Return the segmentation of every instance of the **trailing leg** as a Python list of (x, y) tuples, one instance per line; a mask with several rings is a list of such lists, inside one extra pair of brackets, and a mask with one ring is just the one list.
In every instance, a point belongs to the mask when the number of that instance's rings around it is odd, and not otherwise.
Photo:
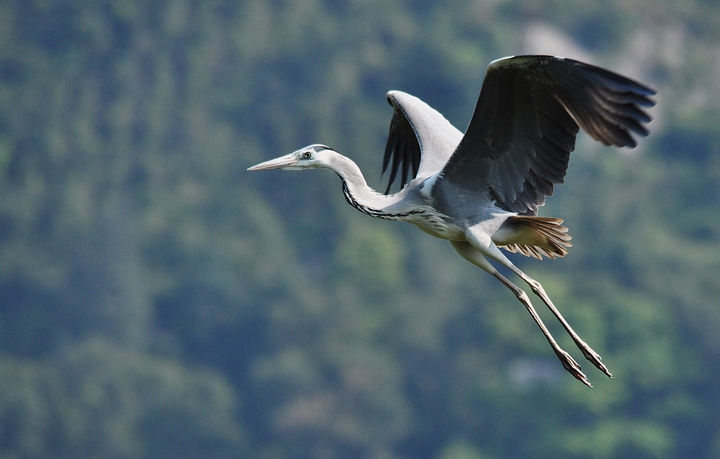
[(574, 342), (588, 360), (611, 379), (613, 377), (611, 373), (601, 360), (601, 356), (586, 343), (570, 325), (552, 301), (540, 283), (526, 274), (516, 266), (506, 257), (500, 251), (496, 246), (488, 254), (493, 258), (511, 270), (530, 286), (533, 292), (539, 297), (558, 320)]
[(487, 261), (482, 252), (477, 249), (467, 242), (452, 241), (451, 244), (460, 255), (467, 260), (493, 275), (509, 289), (511, 290), (528, 311), (566, 370), (571, 373), (574, 377), (590, 387), (592, 386), (584, 373), (581, 371), (580, 366), (572, 357), (572, 356), (561, 348), (547, 328), (531, 303), (527, 294), (521, 289), (500, 273)]

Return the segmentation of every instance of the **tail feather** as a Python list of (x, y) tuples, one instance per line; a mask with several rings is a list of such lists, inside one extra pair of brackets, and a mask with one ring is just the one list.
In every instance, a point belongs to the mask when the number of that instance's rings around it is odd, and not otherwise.
[(562, 226), (563, 220), (558, 218), (531, 216), (518, 216), (509, 217), (493, 238), (499, 246), (509, 251), (540, 259), (544, 256), (551, 258), (564, 257), (568, 252), (568, 248), (572, 247), (571, 240), (567, 227)]

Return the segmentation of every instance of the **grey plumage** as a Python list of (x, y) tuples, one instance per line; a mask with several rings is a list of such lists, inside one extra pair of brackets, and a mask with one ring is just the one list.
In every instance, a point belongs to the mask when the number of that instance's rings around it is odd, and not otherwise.
[[(536, 216), (538, 209), (563, 181), (580, 127), (598, 142), (619, 147), (636, 147), (635, 136), (647, 136), (646, 125), (651, 119), (644, 109), (654, 106), (654, 89), (604, 69), (572, 60), (550, 56), (519, 56), (494, 61), (490, 64), (471, 120), (464, 134), (422, 100), (400, 91), (391, 91), (386, 95), (393, 111), (383, 162), (383, 172), (390, 172), (385, 193), (379, 193), (368, 186), (360, 170), (354, 162), (325, 145), (311, 145), (285, 156), (253, 166), (248, 170), (327, 168), (340, 175), (344, 195), (349, 204), (372, 217), (411, 222), (427, 233), (448, 240), (461, 256), (490, 273), (512, 291), (531, 314), (566, 370), (589, 387), (589, 381), (573, 358), (558, 345), (534, 309), (526, 293), (499, 272), (488, 260), (498, 262), (520, 277), (556, 316), (586, 358), (607, 375), (612, 377), (599, 355), (584, 342), (561, 315), (540, 284), (516, 267), (498, 248), (538, 258), (564, 256), (570, 246), (570, 237), (560, 219)], [(400, 185), (399, 192), (388, 194), (397, 180)]]

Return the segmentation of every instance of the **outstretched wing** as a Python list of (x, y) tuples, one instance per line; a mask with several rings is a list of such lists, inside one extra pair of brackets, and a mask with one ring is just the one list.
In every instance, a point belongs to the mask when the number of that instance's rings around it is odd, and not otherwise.
[(384, 174), (389, 168), (390, 174), (385, 194), (388, 194), (399, 173), (401, 188), (414, 178), (433, 175), (442, 169), (462, 139), (462, 133), (438, 112), (418, 98), (400, 91), (389, 91), (386, 98), (394, 110), (390, 125), (383, 161), (382, 170)]
[(489, 65), (474, 113), (466, 133), (442, 172), (433, 191), (440, 197), (448, 193), (460, 193), (466, 196), (480, 195), (492, 200), (507, 210), (524, 214), (536, 214), (537, 210), (554, 191), (554, 186), (563, 182), (570, 154), (574, 149), (576, 135), (580, 127), (596, 140), (608, 145), (636, 147), (634, 135), (645, 136), (649, 133), (644, 125), (652, 119), (642, 108), (654, 106), (654, 90), (642, 84), (604, 69), (569, 59), (547, 56), (518, 56), (495, 61)]

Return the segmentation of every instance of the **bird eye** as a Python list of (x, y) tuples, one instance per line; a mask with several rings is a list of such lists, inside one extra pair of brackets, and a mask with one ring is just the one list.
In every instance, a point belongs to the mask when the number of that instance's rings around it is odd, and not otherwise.
[(305, 153), (304, 151), (301, 157), (303, 159), (311, 159), (312, 155), (311, 152), (307, 151)]

